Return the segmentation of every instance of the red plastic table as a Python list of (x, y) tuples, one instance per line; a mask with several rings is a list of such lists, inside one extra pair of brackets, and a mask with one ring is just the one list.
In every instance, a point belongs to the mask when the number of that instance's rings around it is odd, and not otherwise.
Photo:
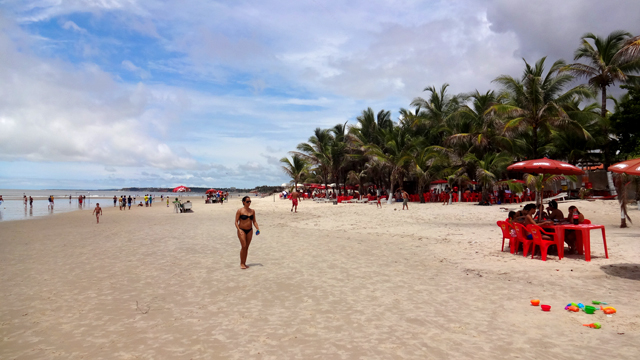
[(581, 235), (583, 246), (578, 248), (579, 253), (584, 250), (585, 261), (591, 261), (590, 230), (601, 229), (602, 233), (605, 255), (607, 259), (609, 258), (606, 243), (605, 225), (587, 224), (581, 224), (577, 225), (569, 224), (563, 224), (561, 225), (546, 225), (542, 228), (552, 228), (556, 230), (558, 247), (559, 254), (561, 258), (564, 257), (564, 244), (565, 230), (576, 230)]

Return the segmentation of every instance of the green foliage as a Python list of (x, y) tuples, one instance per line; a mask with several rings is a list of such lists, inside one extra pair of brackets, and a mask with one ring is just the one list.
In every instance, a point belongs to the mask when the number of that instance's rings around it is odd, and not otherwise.
[(640, 87), (621, 86), (629, 91), (617, 105), (617, 109), (616, 113), (612, 115), (610, 119), (612, 127), (618, 143), (619, 155), (623, 158), (632, 158), (640, 156)]
[[(557, 60), (549, 67), (544, 57), (532, 64), (525, 61), (521, 76), (501, 75), (493, 81), (501, 87), (499, 91), (451, 93), (448, 84), (425, 87), (426, 97), (413, 98), (409, 109), (400, 108), (398, 121), (393, 121), (390, 111), (366, 109), (357, 117), (357, 122), (350, 126), (345, 122), (328, 129), (317, 128), (307, 142), (299, 144), (293, 153), (308, 164), (300, 178), (313, 182), (358, 184), (362, 187), (368, 183), (385, 187), (389, 190), (406, 180), (416, 180), (419, 194), (434, 180), (443, 179), (461, 188), (474, 179), (482, 186), (485, 202), (495, 184), (506, 177), (506, 167), (516, 161), (546, 156), (575, 164), (606, 160), (619, 146), (622, 156), (640, 155), (639, 133), (640, 95), (638, 88), (629, 88), (628, 96), (616, 102), (615, 114), (606, 112), (606, 88), (617, 83), (633, 83), (640, 69), (640, 38), (618, 30), (604, 39), (592, 34), (585, 34), (574, 58), (585, 63), (566, 64), (563, 60)], [(544, 185), (561, 178), (556, 176), (538, 175), (527, 177), (530, 187), (540, 193)], [(520, 184), (508, 181), (499, 184), (507, 184), (515, 192), (523, 191)], [(586, 102), (594, 97), (596, 91), (601, 91), (603, 102)], [(586, 84), (575, 85), (574, 81), (581, 78), (587, 80)]]

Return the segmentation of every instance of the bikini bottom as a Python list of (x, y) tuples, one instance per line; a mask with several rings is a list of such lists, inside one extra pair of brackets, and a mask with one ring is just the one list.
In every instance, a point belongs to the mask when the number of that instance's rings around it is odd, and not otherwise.
[(244, 231), (245, 235), (250, 233), (252, 230), (252, 228), (248, 229), (244, 229), (240, 228), (240, 230)]

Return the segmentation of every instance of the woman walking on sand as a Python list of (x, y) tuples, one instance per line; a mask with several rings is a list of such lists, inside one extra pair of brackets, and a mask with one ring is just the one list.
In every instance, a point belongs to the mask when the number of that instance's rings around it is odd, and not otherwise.
[(242, 198), (243, 207), (237, 210), (235, 219), (235, 223), (237, 230), (237, 234), (241, 244), (240, 259), (240, 265), (241, 269), (247, 269), (246, 261), (248, 253), (248, 249), (252, 239), (253, 234), (252, 231), (252, 224), (257, 228), (256, 235), (260, 235), (260, 232), (256, 217), (255, 210), (250, 209), (251, 201), (249, 195)]

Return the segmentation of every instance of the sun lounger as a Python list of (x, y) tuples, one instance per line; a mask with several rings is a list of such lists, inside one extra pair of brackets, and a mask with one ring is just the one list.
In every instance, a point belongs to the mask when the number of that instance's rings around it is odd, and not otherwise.
[(356, 200), (355, 203), (360, 203), (364, 204), (369, 202), (368, 198), (364, 197), (366, 198), (362, 198), (361, 200)]
[(546, 201), (557, 200), (562, 199), (562, 201), (567, 200), (565, 199), (569, 197), (568, 193), (564, 192), (562, 192), (557, 195), (552, 197), (546, 198), (543, 200)]

